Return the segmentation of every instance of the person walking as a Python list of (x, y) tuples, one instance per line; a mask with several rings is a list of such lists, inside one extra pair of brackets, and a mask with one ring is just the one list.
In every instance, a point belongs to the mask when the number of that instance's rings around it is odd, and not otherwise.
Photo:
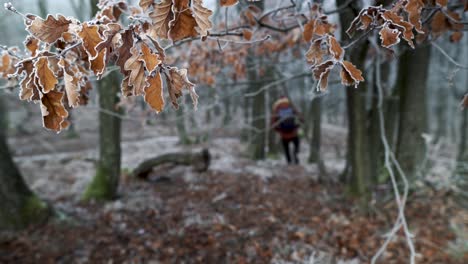
[[(298, 156), (300, 149), (300, 140), (298, 131), (300, 126), (300, 122), (301, 120), (299, 112), (295, 108), (290, 101), (286, 96), (281, 96), (273, 105), (271, 121), (271, 127), (275, 129), (275, 131), (279, 133), (283, 147), (285, 156), (288, 164), (294, 163), (295, 164), (299, 164), (299, 160)], [(293, 150), (291, 154), (290, 148), (291, 142), (293, 146)]]

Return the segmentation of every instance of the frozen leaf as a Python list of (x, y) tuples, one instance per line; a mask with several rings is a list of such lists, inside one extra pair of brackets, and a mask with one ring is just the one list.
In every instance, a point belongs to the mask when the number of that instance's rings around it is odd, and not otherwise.
[(29, 36), (28, 36), (24, 43), (25, 47), (31, 52), (31, 56), (36, 56), (39, 45), (39, 40), (33, 37)]
[(190, 37), (195, 37), (199, 34), (196, 29), (197, 25), (197, 22), (193, 16), (192, 11), (189, 7), (189, 0), (175, 0), (174, 4), (172, 9), (174, 13), (174, 18), (169, 24), (169, 36), (171, 40), (175, 41)]
[(335, 64), (334, 62), (329, 60), (330, 61), (326, 61), (314, 68), (313, 73), (314, 77), (318, 82), (318, 86), (321, 91), (326, 90), (328, 85), (328, 77), (331, 70), (334, 66)]
[(158, 53), (159, 59), (163, 64), (165, 61), (165, 51), (161, 46), (158, 41), (157, 41), (151, 37), (149, 35), (149, 38), (153, 44), (156, 49)]
[(96, 48), (98, 44), (104, 41), (101, 36), (99, 32), (99, 26), (93, 25), (89, 25), (86, 23), (82, 25), (82, 29), (81, 30), (78, 34), (82, 41), (82, 44), (88, 55), (90, 60), (91, 60), (97, 57), (98, 55)]
[(421, 0), (408, 0), (406, 5), (405, 6), (405, 11), (407, 12), (409, 21), (414, 27), (417, 32), (423, 34), (424, 32), (422, 26), (421, 19), (421, 15), (422, 9), (424, 6), (424, 2)]
[[(341, 62), (344, 71), (346, 71), (347, 75), (346, 74), (347, 80), (343, 80), (342, 78), (342, 82), (343, 84), (347, 83), (346, 85), (353, 85), (356, 87), (358, 86), (360, 82), (364, 81), (364, 79), (362, 76), (362, 72), (354, 66), (351, 62), (347, 61), (345, 61)], [(350, 80), (353, 80), (353, 83), (350, 84)]]
[(53, 91), (42, 95), (41, 100), (41, 111), (43, 119), (43, 126), (48, 129), (59, 132), (68, 125), (63, 121), (68, 117), (68, 113), (63, 105), (62, 100), (64, 95), (62, 92)]
[(168, 37), (169, 26), (169, 22), (173, 20), (174, 14), (172, 11), (172, 5), (173, 5), (171, 0), (164, 0), (159, 3), (154, 5), (154, 10), (149, 15), (153, 23), (151, 29), (151, 34), (150, 32), (151, 37), (155, 38), (159, 37), (160, 38), (167, 39)]
[(99, 79), (101, 78), (105, 71), (106, 65), (106, 50), (104, 49), (103, 51), (102, 49), (94, 59), (90, 59), (90, 67), (93, 72), (98, 78)]
[(104, 40), (99, 43), (96, 47), (96, 51), (99, 52), (104, 49), (108, 50), (107, 51), (107, 54), (110, 54), (114, 48), (118, 46), (118, 45), (121, 40), (121, 36), (120, 32), (122, 28), (120, 24), (114, 23), (109, 23), (109, 24), (104, 25), (105, 29), (103, 32), (103, 36)]
[(447, 19), (443, 13), (439, 11), (434, 16), (431, 22), (431, 34), (435, 37), (437, 37), (441, 35), (449, 29), (450, 25), (447, 20)]
[(252, 39), (252, 35), (253, 35), (252, 31), (247, 29), (244, 29), (243, 32), (243, 36), (245, 40), (250, 41)]
[(202, 5), (203, 4), (203, 0), (193, 0), (192, 5), (193, 15), (197, 24), (197, 30), (199, 34), (203, 37), (208, 35), (208, 30), (212, 28), (212, 23), (209, 18), (212, 14), (213, 12)]
[(304, 25), (304, 30), (303, 35), (304, 39), (306, 42), (310, 42), (312, 39), (314, 34), (314, 30), (315, 20), (310, 20), (309, 22)]
[(145, 75), (144, 66), (142, 61), (141, 63), (141, 57), (137, 48), (133, 47), (131, 50), (132, 57), (129, 58), (125, 64), (125, 70), (130, 72), (128, 80), (128, 86), (132, 88), (131, 96), (135, 96), (144, 94), (144, 89), (147, 85)]
[(324, 53), (322, 49), (321, 48), (321, 41), (319, 40), (315, 40), (311, 45), (305, 56), (306, 56), (307, 61), (309, 64), (316, 65), (322, 62), (323, 61)]
[(329, 49), (330, 53), (336, 60), (340, 60), (343, 58), (344, 54), (344, 50), (336, 39), (335, 37), (331, 36), (329, 38)]
[(131, 48), (134, 46), (134, 42), (133, 33), (131, 29), (128, 29), (123, 33), (121, 38), (122, 44), (119, 48), (118, 51), (118, 57), (116, 63), (120, 68), (121, 73), (125, 73), (125, 64), (127, 61), (132, 55), (130, 52)]
[(398, 29), (392, 28), (391, 29), (389, 24), (385, 24), (384, 26), (379, 32), (380, 37), (382, 46), (386, 48), (389, 48), (399, 43), (400, 41), (400, 36), (401, 32)]
[(48, 93), (53, 90), (58, 82), (58, 81), (54, 73), (49, 66), (49, 59), (46, 57), (39, 57), (34, 65), (35, 71), (39, 86), (44, 94)]
[(414, 37), (413, 30), (413, 26), (412, 24), (405, 21), (402, 17), (397, 15), (393, 12), (389, 11), (385, 11), (382, 15), (382, 16), (386, 21), (390, 23), (396, 27), (398, 27), (402, 34), (403, 39), (407, 41), (409, 45), (413, 48), (415, 48), (414, 45), (413, 41)]
[(67, 100), (69, 107), (77, 107), (79, 104), (79, 92), (80, 88), (79, 83), (80, 79), (80, 75), (79, 71), (76, 66), (73, 66), (63, 58), (58, 63), (60, 67), (62, 67), (64, 74), (64, 84), (65, 92), (67, 96)]
[(455, 43), (460, 41), (463, 37), (463, 33), (458, 31), (459, 32), (453, 32), (450, 37), (450, 41), (452, 42), (456, 42)]
[(35, 17), (31, 24), (26, 28), (33, 36), (42, 41), (51, 44), (55, 42), (62, 37), (62, 34), (68, 31), (69, 25), (73, 22), (61, 15), (57, 15), (57, 18), (51, 15), (47, 15), (46, 21), (38, 17)]
[(142, 11), (147, 11), (151, 6), (153, 4), (154, 0), (140, 0), (139, 2), (139, 6), (144, 10)]
[(29, 101), (34, 100), (34, 101), (39, 100), (39, 89), (36, 85), (34, 81), (36, 77), (34, 69), (34, 64), (32, 60), (25, 60), (18, 63), (17, 74), (24, 74), (24, 78), (21, 80), (20, 85), (21, 89), (19, 95), (20, 99)]
[(157, 67), (161, 62), (157, 54), (155, 54), (147, 44), (143, 42), (141, 42), (141, 53), (140, 61), (143, 62), (145, 67), (150, 74), (155, 71)]
[(156, 72), (154, 76), (148, 78), (148, 82), (149, 84), (145, 89), (145, 93), (144, 98), (147, 103), (158, 113), (162, 111), (164, 107), (165, 102), (164, 104), (163, 90), (161, 76), (159, 72)]
[(65, 72), (64, 75), (64, 84), (65, 90), (67, 97), (68, 105), (71, 107), (75, 107), (79, 105), (79, 87), (78, 83), (79, 79), (74, 77), (75, 76), (70, 75)]
[(220, 0), (220, 6), (226, 7), (227, 6), (232, 6), (238, 3), (238, 0)]
[(179, 108), (178, 107), (177, 99), (182, 95), (182, 89), (186, 89), (190, 92), (194, 105), (197, 106), (198, 99), (198, 95), (194, 91), (195, 85), (188, 80), (187, 73), (186, 69), (179, 69), (175, 67), (169, 68), (169, 77), (168, 86), (169, 93), (172, 103), (175, 108)]

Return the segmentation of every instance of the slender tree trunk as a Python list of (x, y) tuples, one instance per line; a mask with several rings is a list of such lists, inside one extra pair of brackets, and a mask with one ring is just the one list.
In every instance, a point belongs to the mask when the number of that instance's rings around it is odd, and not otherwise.
[[(120, 90), (120, 79), (117, 72), (113, 72), (96, 84), (98, 88), (99, 98), (99, 106), (102, 110), (99, 114), (99, 159), (97, 164), (96, 173), (92, 181), (86, 190), (83, 196), (83, 200), (99, 200), (103, 201), (107, 200), (116, 199), (117, 195), (121, 169), (121, 120), (116, 116), (111, 115), (107, 112), (118, 112), (116, 108), (119, 101), (117, 94)], [(91, 16), (97, 13), (97, 0), (91, 0)]]
[[(252, 158), (258, 160), (264, 159), (266, 157), (265, 148), (265, 139), (267, 135), (266, 127), (265, 108), (265, 91), (257, 91), (261, 87), (254, 83), (253, 85), (254, 91), (259, 92), (253, 97), (252, 108), (252, 121), (251, 125), (253, 129), (252, 133), (252, 139), (250, 143), (250, 150)], [(249, 80), (256, 82), (257, 78), (257, 74), (254, 69), (252, 73), (249, 76)]]
[(457, 180), (458, 189), (460, 190), (459, 195), (459, 201), (461, 201), (464, 206), (468, 206), (468, 195), (465, 190), (468, 190), (468, 110), (464, 110), (462, 114), (460, 128), (460, 140), (458, 145), (457, 164), (456, 162), (455, 176)]
[(321, 140), (321, 133), (322, 111), (322, 97), (317, 97), (312, 100), (310, 107), (310, 114), (309, 114), (312, 118), (309, 123), (311, 124), (310, 135), (311, 133), (310, 140), (310, 151), (308, 161), (311, 163), (319, 163), (321, 160), (320, 154)]
[(400, 104), (399, 108), (400, 116), (398, 129), (397, 152), (396, 150), (397, 158), (402, 168), (409, 177), (413, 179), (420, 170), (426, 152), (425, 143), (422, 134), (427, 132), (427, 104), (426, 99), (427, 81), (431, 47), (427, 46), (420, 47), (414, 50), (407, 50), (399, 59), (399, 63), (397, 87), (400, 97)]
[[(372, 174), (372, 161), (370, 150), (370, 145), (368, 124), (369, 120), (368, 113), (366, 109), (366, 100), (368, 85), (366, 82), (360, 84), (358, 88), (348, 87), (346, 92), (347, 100), (348, 124), (349, 131), (348, 134), (348, 142), (347, 167), (343, 178), (348, 186), (348, 191), (350, 195), (360, 198), (362, 206), (366, 206), (370, 196), (370, 188), (369, 184)], [(349, 58), (359, 69), (363, 69), (367, 55), (369, 43), (367, 41), (358, 44), (348, 53), (351, 54)], [(342, 36), (345, 36), (346, 25), (350, 25), (355, 15), (350, 11), (340, 12), (340, 20), (342, 27)], [(345, 0), (337, 0), (338, 5), (344, 4)]]
[(119, 99), (117, 95), (120, 89), (120, 83), (118, 73), (115, 72), (110, 74), (98, 83), (99, 93), (99, 105), (102, 110), (99, 114), (99, 159), (95, 176), (85, 192), (84, 197), (85, 200), (95, 199), (96, 200), (107, 200), (116, 199), (118, 188), (121, 169), (121, 119), (108, 113), (109, 112), (117, 112), (117, 106)]
[(186, 106), (187, 105), (180, 105), (176, 112), (176, 119), (177, 117), (176, 124), (177, 130), (180, 144), (187, 145), (191, 143), (191, 141), (187, 133), (185, 121), (185, 115), (184, 110)]
[(29, 188), (26, 184), (19, 170), (14, 163), (6, 140), (8, 126), (6, 112), (6, 108), (0, 96), (0, 183), (0, 230), (11, 230), (24, 228), (31, 224), (43, 222), (51, 215), (52, 211), (47, 204), (38, 198)]

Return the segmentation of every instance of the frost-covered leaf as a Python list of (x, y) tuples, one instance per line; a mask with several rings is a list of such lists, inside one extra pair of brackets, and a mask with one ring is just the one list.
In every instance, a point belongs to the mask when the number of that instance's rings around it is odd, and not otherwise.
[(34, 64), (34, 69), (39, 86), (41, 89), (42, 93), (46, 94), (53, 90), (58, 83), (57, 77), (51, 69), (49, 65), (49, 61), (48, 57), (39, 57), (35, 63)]
[(36, 17), (26, 28), (33, 36), (42, 41), (51, 44), (55, 42), (60, 38), (61, 38), (63, 33), (67, 32), (72, 21), (68, 19), (61, 15), (57, 15), (57, 17), (51, 16), (53, 15), (48, 15), (45, 21), (39, 17)]
[(52, 91), (48, 93), (41, 96), (41, 111), (43, 119), (43, 126), (48, 129), (58, 132), (67, 127), (68, 125), (65, 119), (68, 117), (68, 113), (63, 105), (62, 100), (64, 95), (62, 92)]
[(156, 39), (157, 37), (161, 38), (166, 39), (168, 38), (169, 24), (174, 18), (174, 14), (172, 11), (172, 6), (173, 4), (171, 0), (163, 0), (159, 3), (154, 5), (154, 9), (149, 15), (152, 20), (152, 24), (150, 36)]
[(154, 76), (150, 76), (148, 79), (148, 84), (149, 84), (145, 89), (145, 93), (144, 98), (147, 103), (158, 113), (162, 111), (164, 107), (165, 101), (164, 103), (163, 90), (161, 76), (159, 72), (155, 72)]
[(347, 73), (345, 74), (344, 75), (345, 79), (343, 79), (343, 74), (341, 75), (343, 84), (348, 86), (353, 85), (356, 87), (358, 86), (360, 82), (364, 81), (364, 79), (362, 76), (362, 72), (354, 66), (351, 62), (347, 61), (342, 61), (341, 64), (343, 68), (342, 69)]

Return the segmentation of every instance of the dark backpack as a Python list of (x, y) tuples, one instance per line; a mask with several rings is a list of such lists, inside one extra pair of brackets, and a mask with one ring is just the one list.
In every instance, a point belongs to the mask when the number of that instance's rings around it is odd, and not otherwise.
[(280, 131), (285, 132), (291, 132), (295, 130), (298, 126), (296, 122), (296, 120), (294, 110), (291, 106), (290, 106), (278, 109), (278, 118), (279, 123), (278, 127)]

